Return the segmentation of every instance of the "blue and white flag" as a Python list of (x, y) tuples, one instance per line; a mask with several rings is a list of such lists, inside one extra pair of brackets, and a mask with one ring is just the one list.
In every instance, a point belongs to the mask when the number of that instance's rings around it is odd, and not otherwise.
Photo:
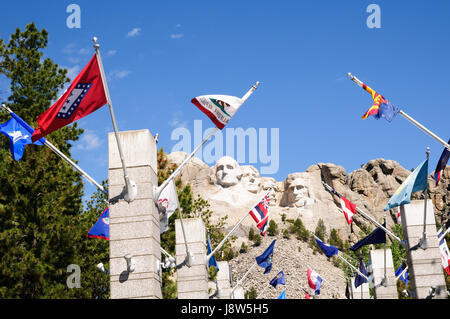
[[(208, 268), (212, 266), (216, 267), (217, 271), (219, 271), (219, 268), (216, 260), (214, 256), (211, 256), (208, 263)], [(209, 255), (212, 251), (212, 249), (210, 239), (209, 231), (208, 230), (207, 239), (207, 255)]]
[(406, 284), (404, 285), (408, 285), (408, 270), (407, 270), (400, 276), (400, 275), (405, 269), (407, 266), (405, 262), (403, 262), (401, 266), (395, 271), (395, 276), (397, 277), (399, 276), (401, 277), (398, 278)]
[(321, 249), (328, 258), (332, 257), (334, 255), (338, 254), (338, 248), (334, 246), (330, 245), (328, 245), (323, 242), (316, 236), (314, 236), (316, 240), (317, 243)]
[(276, 288), (278, 284), (285, 285), (285, 279), (284, 272), (281, 270), (270, 282), (269, 284)]
[(109, 207), (107, 207), (100, 216), (97, 221), (94, 225), (89, 231), (87, 237), (91, 238), (95, 238), (104, 239), (109, 241), (110, 239), (109, 215)]
[(392, 208), (410, 203), (411, 199), (411, 194), (418, 191), (424, 191), (427, 187), (428, 163), (428, 159), (424, 160), (408, 177), (397, 190), (388, 202), (384, 210), (385, 211), (392, 209)]
[(0, 132), (6, 136), (10, 139), (10, 150), (13, 157), (15, 161), (19, 161), (23, 157), (23, 153), (26, 145), (31, 144), (37, 145), (41, 146), (44, 145), (46, 140), (42, 138), (33, 143), (31, 139), (34, 129), (30, 126), (18, 116), (12, 112), (9, 114), (13, 117), (6, 122), (0, 125)]

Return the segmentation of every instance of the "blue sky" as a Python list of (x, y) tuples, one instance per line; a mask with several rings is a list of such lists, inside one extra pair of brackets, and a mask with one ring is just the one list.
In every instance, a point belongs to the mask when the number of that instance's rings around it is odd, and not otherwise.
[[(362, 116), (371, 104), (371, 97), (346, 77), (347, 72), (351, 72), (446, 141), (449, 137), (448, 112), (450, 104), (450, 43), (447, 38), (450, 27), (450, 2), (446, 0), (426, 1), (223, 1), (171, 1), (167, 3), (159, 1), (75, 1), (10, 1), (2, 4), (2, 20), (0, 24), (0, 37), (7, 40), (16, 27), (23, 28), (32, 21), (49, 32), (49, 45), (44, 53), (61, 66), (67, 68), (72, 79), (86, 65), (94, 53), (91, 38), (98, 36), (119, 130), (149, 129), (151, 133), (160, 135), (159, 145), (169, 152), (178, 141), (171, 140), (171, 134), (178, 127), (185, 127), (193, 133), (195, 120), (202, 120), (203, 130), (214, 124), (189, 101), (194, 97), (207, 94), (224, 94), (242, 97), (256, 80), (261, 82), (260, 87), (229, 123), (228, 128), (279, 128), (279, 170), (270, 176), (283, 181), (289, 173), (305, 171), (308, 167), (319, 162), (332, 163), (344, 166), (349, 173), (374, 158), (394, 159), (407, 169), (415, 168), (424, 158), (427, 145), (431, 148), (430, 174), (444, 148), (433, 139), (398, 115), (392, 123), (371, 118), (362, 121)], [(72, 154), (82, 168), (98, 181), (107, 179), (107, 133), (113, 130), (107, 106), (79, 121), (86, 132), (74, 146)], [(67, 5), (77, 3), (81, 9), (81, 29), (71, 29), (66, 26)], [(381, 10), (381, 28), (368, 28), (366, 22), (371, 13), (365, 12), (370, 3), (378, 4)], [(8, 82), (0, 75), (0, 90), (8, 89)], [(86, 195), (90, 194), (95, 188), (86, 183)], [(264, 164), (254, 163), (257, 168)]]

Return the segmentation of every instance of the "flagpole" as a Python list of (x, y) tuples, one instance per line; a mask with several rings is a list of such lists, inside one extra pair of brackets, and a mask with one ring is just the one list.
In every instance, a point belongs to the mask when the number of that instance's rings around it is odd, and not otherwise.
[[(356, 211), (365, 217), (370, 221), (376, 225), (380, 228), (384, 230), (389, 236), (396, 240), (406, 248), (408, 248), (407, 247), (406, 243), (390, 231), (387, 228), (380, 224), (369, 215), (357, 207), (356, 206)], [(322, 180), (322, 183), (328, 191), (334, 194), (339, 194), (335, 191), (333, 192), (334, 189), (324, 182)]]
[[(218, 130), (219, 132), (219, 128), (215, 127), (211, 133), (197, 146), (191, 154), (186, 157), (186, 158), (178, 167), (161, 186), (157, 187), (155, 187), (154, 192), (154, 200), (157, 201), (162, 190), (167, 186), (170, 181), (171, 180), (175, 178), (181, 170), (187, 163), (203, 146)], [(259, 86), (260, 82), (256, 82), (252, 87), (241, 99), (241, 106), (254, 92), (257, 88)]]
[[(388, 286), (387, 269), (387, 265), (386, 246), (386, 232), (385, 234), (384, 251), (384, 273), (383, 286), (386, 287)], [(383, 217), (384, 223), (385, 226), (386, 224), (386, 213)]]
[(233, 288), (230, 294), (230, 297), (233, 296), (234, 292), (241, 283), (247, 276), (250, 272), (257, 264), (256, 260), (253, 264), (244, 275), (236, 284)]
[[(249, 210), (241, 219), (232, 229), (218, 245), (210, 254), (206, 256), (206, 264), (208, 263), (210, 258), (219, 250), (230, 236), (244, 220), (248, 217), (249, 213)], [(255, 205), (253, 205), (251, 209), (259, 203), (261, 202), (261, 198)], [(269, 189), (264, 192), (268, 193), (271, 189), (271, 187), (269, 187)]]
[(265, 292), (270, 286), (270, 282), (269, 284), (267, 284), (265, 288), (263, 290), (256, 298), (257, 299), (259, 299)]
[(96, 42), (98, 41), (96, 37), (93, 38), (95, 52), (97, 57), (99, 68), (101, 73), (102, 81), (105, 93), (109, 108), (114, 131), (118, 148), (120, 158), (124, 174), (125, 186), (127, 192), (124, 198), (127, 202), (133, 202), (137, 195), (137, 185), (129, 178), (123, 152), (122, 144), (119, 135), (115, 118), (114, 112), (107, 82), (99, 49), (100, 45)]
[(368, 282), (369, 280), (369, 278), (365, 275), (357, 268), (349, 262), (344, 258), (341, 255), (337, 254), (338, 257), (346, 263), (360, 275), (366, 279)]
[[(399, 114), (401, 115), (410, 122), (421, 130), (429, 135), (444, 146), (446, 148), (450, 151), (450, 145), (443, 140), (420, 123), (407, 114), (403, 111), (399, 109)], [(364, 83), (350, 73), (347, 73), (348, 77), (359, 86), (362, 88)]]
[[(422, 249), (425, 250), (428, 248), (428, 244), (426, 228), (426, 221), (427, 209), (428, 189), (428, 178), (427, 179), (426, 184), (426, 188), (424, 192), (425, 199), (424, 200), (424, 214), (423, 233), (422, 237), (419, 241), (419, 244)], [(426, 156), (427, 154), (427, 161), (429, 160), (430, 150), (429, 146), (428, 148), (427, 146)], [(427, 176), (428, 176), (428, 172), (427, 171)]]
[(190, 268), (192, 265), (193, 260), (193, 256), (189, 250), (187, 242), (187, 240), (185, 232), (183, 220), (181, 208), (179, 204), (178, 197), (178, 196), (176, 193), (177, 199), (177, 204), (179, 212), (180, 217), (180, 221), (182, 229), (184, 239), (186, 250), (186, 255), (185, 259), (186, 265)]
[[(108, 195), (108, 193), (105, 189), (83, 170), (69, 158), (58, 149), (51, 143), (46, 139), (45, 143), (44, 144), (69, 164), (86, 178), (90, 183), (94, 185), (101, 191), (105, 194)], [(10, 114), (13, 113), (11, 109), (4, 104), (0, 105)]]

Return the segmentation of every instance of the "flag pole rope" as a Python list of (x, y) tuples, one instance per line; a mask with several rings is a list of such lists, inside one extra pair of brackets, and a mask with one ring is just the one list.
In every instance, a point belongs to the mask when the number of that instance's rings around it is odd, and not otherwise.
[[(417, 127), (429, 135), (444, 146), (446, 148), (450, 151), (450, 145), (427, 128), (423, 125), (407, 114), (402, 110), (399, 110), (399, 114), (403, 116), (404, 118)], [(359, 80), (355, 75), (354, 77), (351, 73), (347, 73), (348, 77), (359, 86), (362, 88), (363, 86), (363, 82)]]
[[(86, 178), (90, 183), (94, 185), (102, 192), (108, 196), (108, 192), (97, 182), (82, 169), (69, 158), (64, 154), (62, 152), (46, 139), (45, 145), (69, 164), (76, 170)], [(10, 114), (14, 112), (8, 107), (4, 104), (2, 104), (3, 109), (7, 111)]]

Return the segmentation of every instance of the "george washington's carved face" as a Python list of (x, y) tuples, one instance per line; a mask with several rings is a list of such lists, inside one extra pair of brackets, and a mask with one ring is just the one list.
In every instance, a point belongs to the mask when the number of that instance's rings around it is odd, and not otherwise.
[(238, 184), (242, 177), (242, 173), (240, 168), (237, 162), (231, 157), (225, 156), (218, 161), (216, 165), (216, 176), (217, 184), (223, 187), (229, 187)]

